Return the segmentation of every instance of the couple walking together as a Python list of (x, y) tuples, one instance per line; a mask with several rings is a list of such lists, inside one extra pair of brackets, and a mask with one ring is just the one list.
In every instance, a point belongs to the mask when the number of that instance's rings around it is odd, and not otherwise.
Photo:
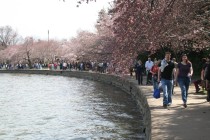
[(158, 84), (160, 81), (162, 86), (163, 92), (163, 107), (166, 108), (172, 104), (172, 92), (174, 84), (174, 82), (178, 82), (179, 86), (180, 86), (183, 104), (184, 108), (188, 107), (187, 106), (187, 103), (188, 91), (191, 80), (191, 77), (193, 73), (192, 63), (189, 61), (186, 54), (183, 54), (181, 58), (181, 62), (179, 63), (178, 64), (171, 60), (171, 54), (170, 52), (166, 52), (165, 54), (165, 58), (161, 61), (160, 67), (158, 70), (158, 74), (157, 78)]

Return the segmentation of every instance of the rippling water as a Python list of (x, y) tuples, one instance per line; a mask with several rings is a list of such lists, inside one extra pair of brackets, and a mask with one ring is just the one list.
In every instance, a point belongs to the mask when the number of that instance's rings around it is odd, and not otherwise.
[(140, 139), (142, 135), (142, 117), (130, 96), (117, 88), (92, 81), (80, 79), (57, 76), (32, 75), (20, 74), (0, 74), (0, 140), (63, 140), (110, 139)]

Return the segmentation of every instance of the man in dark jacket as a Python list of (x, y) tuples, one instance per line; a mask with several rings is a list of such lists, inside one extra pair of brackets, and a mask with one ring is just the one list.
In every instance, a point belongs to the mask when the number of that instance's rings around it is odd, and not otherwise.
[(142, 84), (143, 80), (143, 68), (144, 68), (142, 64), (141, 60), (139, 60), (135, 67), (136, 75), (138, 82), (139, 86), (141, 84), (142, 86), (143, 82)]

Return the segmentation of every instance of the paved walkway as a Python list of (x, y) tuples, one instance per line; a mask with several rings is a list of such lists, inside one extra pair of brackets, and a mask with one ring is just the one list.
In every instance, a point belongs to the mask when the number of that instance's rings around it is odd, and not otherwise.
[[(163, 97), (161, 92), (161, 98), (157, 99), (153, 98), (153, 95), (152, 86), (151, 86), (141, 85), (143, 86), (139, 86), (146, 94), (151, 111), (152, 119), (152, 140), (210, 140), (210, 104), (206, 100), (206, 95), (204, 94), (197, 94), (195, 93), (195, 89), (193, 85), (190, 86), (188, 100), (188, 107), (184, 108), (182, 105), (181, 92), (179, 87), (175, 87), (174, 92), (175, 90), (175, 93), (172, 98), (173, 99), (172, 104), (168, 109), (164, 109), (162, 106)], [(137, 83), (138, 82), (133, 79), (131, 79), (132, 81)]]

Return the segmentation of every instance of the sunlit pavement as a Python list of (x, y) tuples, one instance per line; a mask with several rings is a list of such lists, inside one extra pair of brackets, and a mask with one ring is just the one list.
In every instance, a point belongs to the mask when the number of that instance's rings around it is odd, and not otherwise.
[[(166, 109), (162, 107), (163, 103), (163, 97), (161, 92), (161, 98), (157, 99), (153, 98), (153, 94), (152, 87), (153, 86), (141, 85), (138, 87), (140, 88), (145, 92), (145, 96), (147, 97), (149, 105), (151, 110), (152, 120), (152, 140), (209, 140), (210, 138), (210, 104), (206, 100), (206, 95), (201, 93), (195, 93), (195, 89), (193, 85), (190, 86), (188, 98), (188, 107), (184, 109), (181, 97), (181, 92), (179, 87), (175, 87), (174, 89), (175, 93), (172, 98), (173, 99), (172, 104), (171, 106)], [(130, 80), (133, 82), (137, 83), (137, 81), (132, 78)]]

